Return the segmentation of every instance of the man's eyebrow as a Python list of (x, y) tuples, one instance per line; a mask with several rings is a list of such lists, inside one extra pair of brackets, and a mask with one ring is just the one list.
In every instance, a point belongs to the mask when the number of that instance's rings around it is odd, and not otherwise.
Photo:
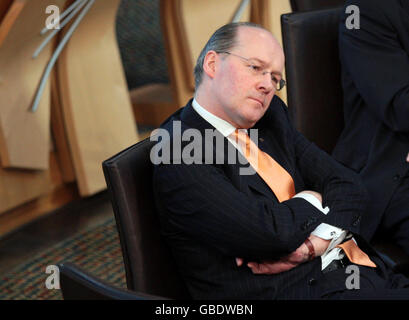
[(258, 62), (263, 65), (264, 65), (268, 64), (264, 61), (256, 57), (251, 57), (247, 59), (250, 60), (254, 60)]
[[(258, 62), (264, 66), (267, 64), (266, 62), (256, 57), (250, 57), (252, 58), (248, 58), (248, 60), (252, 61), (254, 60)], [(272, 71), (270, 72), (281, 77), (282, 78), (283, 76), (281, 72), (277, 71)]]

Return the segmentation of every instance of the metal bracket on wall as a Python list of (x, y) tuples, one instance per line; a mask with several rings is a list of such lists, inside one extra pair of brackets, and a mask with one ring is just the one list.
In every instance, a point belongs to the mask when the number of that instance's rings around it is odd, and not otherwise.
[(236, 22), (240, 21), (241, 18), (244, 12), (244, 11), (248, 6), (250, 4), (250, 0), (242, 0), (240, 3), (233, 16), (231, 22)]
[[(32, 57), (35, 58), (39, 55), (42, 50), (55, 35), (83, 8), (76, 19), (71, 26), (58, 45), (55, 51), (51, 57), (45, 69), (40, 81), (33, 103), (30, 110), (34, 112), (37, 110), (41, 97), (50, 74), (53, 67), (63, 49), (68, 41), (71, 37), (74, 32), (77, 28), (79, 24), (95, 2), (95, 0), (77, 0), (62, 14), (62, 18), (69, 14), (65, 20), (61, 22), (60, 29), (55, 29), (43, 42), (36, 50)], [(40, 32), (44, 35), (44, 29)]]

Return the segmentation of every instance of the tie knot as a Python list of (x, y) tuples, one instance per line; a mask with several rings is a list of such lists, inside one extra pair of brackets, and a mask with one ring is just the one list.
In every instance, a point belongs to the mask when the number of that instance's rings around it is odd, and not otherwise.
[(236, 129), (232, 134), (232, 136), (240, 148), (245, 154), (245, 156), (248, 156), (250, 152), (250, 138), (245, 129)]
[(250, 138), (245, 129), (236, 129), (232, 134), (236, 141), (242, 142), (248, 145), (250, 141)]

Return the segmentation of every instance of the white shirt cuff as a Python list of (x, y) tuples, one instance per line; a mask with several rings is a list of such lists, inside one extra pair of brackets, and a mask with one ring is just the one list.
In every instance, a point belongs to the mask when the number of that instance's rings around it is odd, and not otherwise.
[(327, 214), (330, 210), (327, 205), (327, 207), (323, 208), (321, 202), (314, 196), (310, 194), (302, 192), (301, 192), (297, 194), (292, 198), (302, 198), (309, 202), (310, 203), (319, 210), (325, 214)]
[[(336, 259), (340, 259), (344, 257), (344, 253), (341, 249), (336, 247), (339, 244), (344, 240), (347, 235), (347, 231), (334, 226), (329, 225), (325, 223), (321, 223), (311, 234), (316, 236), (322, 239), (328, 240), (332, 239), (327, 249), (321, 257), (322, 266), (322, 270), (326, 268), (331, 262)], [(326, 214), (331, 210), (327, 207), (323, 208), (320, 201), (314, 196), (306, 193), (300, 192), (293, 197), (296, 198), (302, 198), (309, 202), (319, 210), (325, 214)]]

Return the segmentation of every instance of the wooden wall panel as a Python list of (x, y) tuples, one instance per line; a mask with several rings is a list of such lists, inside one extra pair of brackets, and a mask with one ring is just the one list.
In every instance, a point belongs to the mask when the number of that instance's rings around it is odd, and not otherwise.
[(13, 1), (14, 0), (4, 0), (0, 1), (0, 24), (2, 20), (7, 12)]
[(3, 43), (0, 47), (0, 156), (2, 167), (8, 167), (30, 169), (47, 169), (50, 146), (50, 88), (48, 83), (45, 89), (38, 110), (34, 113), (29, 110), (42, 74), (51, 55), (52, 43), (49, 44), (36, 60), (31, 57), (37, 47), (43, 40), (39, 33), (44, 26), (46, 17), (45, 11), (46, 5), (53, 4), (62, 6), (66, 0), (38, 0), (34, 1), (27, 1), (14, 23), (9, 29)]
[(106, 188), (102, 167), (102, 161), (138, 141), (138, 137), (128, 90), (117, 45), (115, 30), (115, 17), (120, 0), (97, 0), (83, 20), (63, 51), (58, 62), (58, 73), (64, 120), (74, 165), (75, 173), (81, 196), (87, 196)]
[(11, 0), (6, 0), (0, 3), (0, 47), (10, 31), (25, 5), (27, 0), (17, 0), (9, 1)]
[(75, 182), (75, 172), (72, 159), (70, 148), (69, 149), (68, 137), (65, 126), (61, 101), (60, 98), (60, 94), (58, 91), (59, 87), (58, 83), (57, 68), (55, 68), (52, 73), (50, 77), (51, 85), (51, 113), (50, 111), (51, 125), (52, 133), (57, 160), (59, 164), (61, 172), (63, 183)]
[(166, 0), (160, 0), (160, 13), (161, 27), (164, 39), (165, 48), (171, 86), (176, 105), (179, 107), (184, 106), (186, 103), (193, 95), (194, 90), (191, 76), (188, 75), (194, 71), (189, 69), (190, 53), (187, 51), (186, 46), (187, 41), (181, 16), (181, 0), (168, 1)]
[[(269, 8), (268, 9), (269, 15), (269, 20), (268, 25), (270, 29), (269, 29), (273, 34), (279, 41), (282, 47), (282, 42), (281, 19), (281, 15), (283, 14), (292, 12), (290, 0), (260, 0), (265, 2), (265, 7)], [(281, 91), (277, 92), (277, 94), (287, 105), (287, 89), (285, 86)], [(284, 79), (285, 77), (285, 69), (284, 71)]]
[(50, 169), (46, 170), (35, 170), (13, 169), (0, 169), (0, 215), (4, 212), (23, 204), (45, 194), (50, 193), (56, 186), (61, 184), (61, 179), (57, 162), (55, 160), (55, 153), (48, 153), (50, 160)]
[[(190, 54), (188, 64), (191, 77), (191, 82), (194, 83), (193, 76), (192, 77), (193, 68), (200, 53), (200, 52), (210, 37), (218, 28), (230, 22), (236, 10), (240, 4), (242, 0), (208, 0), (204, 1), (198, 0), (183, 0), (181, 7), (182, 12), (181, 13), (186, 34), (186, 46)], [(240, 21), (250, 21), (250, 16), (251, 0), (243, 13)]]

